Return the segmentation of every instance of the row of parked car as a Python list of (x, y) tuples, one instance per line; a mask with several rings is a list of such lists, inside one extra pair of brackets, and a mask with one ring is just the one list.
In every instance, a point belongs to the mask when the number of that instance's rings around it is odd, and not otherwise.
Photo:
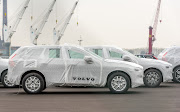
[(53, 86), (83, 86), (108, 87), (112, 93), (123, 93), (127, 92), (129, 88), (134, 88), (139, 86), (144, 85), (148, 87), (158, 87), (162, 82), (166, 82), (172, 80), (175, 82), (180, 82), (180, 60), (178, 60), (178, 47), (175, 47), (164, 50), (158, 57), (159, 60), (140, 58), (137, 57), (125, 50), (118, 47), (112, 46), (91, 46), (83, 48), (79, 46), (67, 45), (61, 46), (36, 46), (22, 47), (18, 49), (15, 53), (11, 55), (9, 59), (1, 59), (0, 67), (0, 71), (1, 75), (0, 77), (2, 84), (6, 87), (11, 87), (22, 86), (25, 92), (33, 94), (40, 93), (48, 87)]

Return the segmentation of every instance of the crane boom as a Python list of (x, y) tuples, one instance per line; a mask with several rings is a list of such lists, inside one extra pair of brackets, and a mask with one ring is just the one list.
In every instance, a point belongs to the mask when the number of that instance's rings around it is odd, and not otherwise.
[(159, 16), (161, 3), (161, 0), (159, 0), (156, 14), (153, 26), (153, 37), (155, 38), (156, 37), (156, 33), (158, 24)]
[(158, 3), (157, 10), (156, 8), (156, 13), (153, 25), (153, 28), (151, 25), (149, 28), (149, 54), (152, 54), (152, 49), (153, 43), (156, 39), (156, 33), (158, 24), (159, 16), (160, 12), (161, 0), (159, 0)]
[(36, 23), (31, 26), (30, 29), (30, 33), (31, 35), (30, 36), (32, 44), (37, 45), (37, 40), (39, 36), (41, 33), (41, 32), (43, 29), (48, 19), (50, 14), (52, 11), (55, 4), (56, 0), (53, 0), (53, 1), (47, 11), (44, 15), (42, 19), (40, 21), (36, 28), (33, 27), (37, 24)]
[(24, 14), (27, 8), (30, 1), (31, 0), (26, 0), (23, 6), (17, 14), (17, 18), (16, 16), (15, 19), (14, 23), (10, 26), (8, 28), (8, 26), (4, 24), (4, 42), (9, 43), (11, 43), (11, 39), (14, 33), (15, 33), (18, 26), (20, 22), (21, 21)]
[[(56, 30), (56, 26), (53, 31), (54, 43), (55, 45), (59, 45), (59, 42), (62, 37), (63, 36), (66, 29), (68, 25), (70, 20), (71, 20), (72, 16), (74, 13), (74, 11), (78, 3), (78, 1), (76, 1), (70, 13), (67, 17), (63, 26), (60, 30)], [(58, 23), (57, 27), (59, 25)]]

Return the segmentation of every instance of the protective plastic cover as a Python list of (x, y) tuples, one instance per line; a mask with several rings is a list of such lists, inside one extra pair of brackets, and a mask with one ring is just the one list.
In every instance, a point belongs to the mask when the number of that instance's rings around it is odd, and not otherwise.
[(180, 47), (176, 46), (174, 46), (163, 50), (158, 56), (158, 59), (171, 63), (173, 66), (173, 68), (178, 65), (180, 65)]
[(0, 73), (1, 75), (3, 71), (8, 69), (8, 59), (4, 59), (0, 58)]
[(94, 54), (92, 54), (88, 52), (82, 48), (77, 46), (73, 46), (65, 45), (63, 46), (40, 46), (22, 47), (18, 50), (9, 58), (8, 75), (8, 80), (12, 83), (16, 83), (14, 84), (19, 85), (23, 74), (28, 71), (32, 70), (41, 72), (44, 76), (46, 81), (46, 86), (56, 85), (65, 86), (73, 85), (74, 86), (78, 85), (83, 86), (81, 85), (92, 86), (99, 86), (101, 87), (106, 85), (107, 77), (110, 73), (114, 71), (119, 70), (123, 71), (131, 76), (132, 83), (132, 87), (136, 87), (142, 85), (143, 83), (142, 77), (143, 75), (143, 67), (139, 65), (132, 63), (127, 62), (106, 60), (106, 61), (100, 57)]
[[(130, 62), (132, 62), (140, 65), (143, 66), (144, 71), (150, 68), (155, 68), (161, 71), (161, 72), (163, 76), (163, 80), (164, 82), (168, 81), (172, 79), (172, 66), (171, 64), (160, 60), (150, 59), (143, 58), (139, 58), (125, 50), (115, 46), (90, 46), (85, 48), (88, 49), (92, 51), (92, 49), (102, 49), (103, 51), (103, 55), (102, 57), (106, 59), (111, 59), (124, 61), (124, 58), (128, 56), (130, 60)], [(111, 56), (110, 56), (112, 51), (116, 53), (118, 53), (122, 56), (117, 56), (120, 58), (115, 58)]]

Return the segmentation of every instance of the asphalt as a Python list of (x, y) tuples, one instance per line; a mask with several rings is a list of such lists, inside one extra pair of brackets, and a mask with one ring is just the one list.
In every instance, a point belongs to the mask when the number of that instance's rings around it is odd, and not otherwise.
[(111, 94), (108, 88), (61, 88), (59, 87), (46, 89), (42, 94), (30, 95), (25, 93), (22, 88), (5, 88), (0, 84), (0, 112), (180, 112), (180, 84), (176, 84), (171, 82), (169, 83), (163, 83), (160, 87), (156, 88), (150, 88), (142, 87), (131, 89), (125, 94)]

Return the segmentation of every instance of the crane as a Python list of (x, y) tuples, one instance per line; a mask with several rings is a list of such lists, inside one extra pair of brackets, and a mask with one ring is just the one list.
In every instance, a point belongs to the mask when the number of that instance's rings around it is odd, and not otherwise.
[(31, 0), (26, 0), (23, 5), (23, 7), (21, 7), (18, 13), (16, 13), (15, 17), (13, 17), (14, 20), (11, 26), (8, 27), (5, 23), (4, 26), (4, 42), (7, 43), (11, 43), (11, 39), (14, 33), (15, 33), (18, 26), (20, 22), (21, 21), (24, 14), (27, 8), (30, 1)]
[(63, 36), (66, 29), (68, 25), (70, 20), (71, 20), (71, 18), (74, 13), (74, 11), (78, 3), (78, 1), (76, 1), (70, 13), (67, 17), (61, 29), (59, 30), (57, 30), (58, 26), (62, 23), (57, 24), (53, 31), (54, 44), (57, 45), (59, 45), (59, 42), (62, 37)]
[(158, 23), (160, 11), (161, 4), (161, 0), (158, 1), (158, 6), (157, 7), (154, 21), (153, 26), (154, 27), (150, 26), (149, 29), (149, 52), (147, 53), (152, 54), (152, 49), (153, 43), (156, 39), (156, 34)]
[(39, 36), (41, 33), (41, 32), (43, 29), (49, 17), (50, 13), (51, 13), (56, 2), (56, 0), (53, 0), (48, 9), (49, 10), (45, 10), (45, 13), (41, 14), (43, 15), (42, 18), (39, 19), (39, 18), (34, 22), (30, 28), (30, 36), (32, 44), (37, 45), (37, 40)]

